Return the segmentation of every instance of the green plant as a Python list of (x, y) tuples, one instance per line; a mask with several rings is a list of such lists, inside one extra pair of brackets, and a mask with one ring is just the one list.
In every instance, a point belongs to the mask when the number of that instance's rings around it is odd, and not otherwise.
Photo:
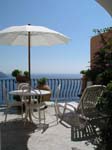
[(43, 78), (37, 79), (38, 85), (45, 85), (48, 79), (44, 77)]
[(98, 35), (102, 33), (104, 33), (112, 30), (112, 27), (105, 27), (107, 28), (99, 29), (93, 29), (93, 32)]
[(94, 58), (93, 68), (91, 69), (96, 70), (96, 82), (99, 82), (97, 83), (107, 85), (112, 79), (112, 51), (111, 47), (112, 45), (110, 46), (108, 46), (108, 48), (105, 46), (99, 50), (100, 51), (96, 53), (94, 57)]
[(24, 75), (28, 77), (29, 76), (29, 72), (28, 71), (24, 71)]
[(85, 70), (80, 71), (80, 73), (84, 75), (85, 75), (88, 81), (94, 81), (95, 75), (95, 70), (89, 69)]
[[(100, 84), (107, 85), (112, 79), (112, 37), (108, 36), (109, 31), (110, 33), (112, 32), (112, 28), (111, 27), (109, 28), (105, 28), (101, 30), (102, 29), (98, 30), (98, 29), (94, 31), (99, 35), (99, 36), (101, 40), (99, 44), (101, 44), (101, 45), (98, 51), (96, 52), (92, 61), (92, 66), (91, 70), (92, 68), (94, 75), (95, 84)], [(103, 33), (108, 31), (107, 36), (103, 36), (106, 35), (101, 33)]]
[(17, 69), (16, 69), (12, 71), (12, 76), (16, 77), (22, 73), (22, 71)]
[(110, 115), (112, 114), (112, 80), (109, 84), (108, 82), (106, 89), (101, 97), (98, 98), (98, 101), (97, 106), (98, 110), (103, 112), (104, 113)]
[(16, 69), (12, 71), (12, 76), (17, 77), (19, 75), (28, 77), (29, 73), (28, 71), (24, 71), (23, 75), (22, 72), (23, 71)]
[(95, 32), (100, 36), (101, 41), (101, 45), (98, 52), (96, 52), (92, 61), (93, 64), (91, 69), (96, 71), (95, 80), (96, 83), (106, 85), (106, 89), (101, 97), (98, 98), (98, 102), (96, 106), (99, 111), (107, 116), (108, 117), (104, 119), (106, 120), (102, 120), (102, 125), (101, 123), (100, 130), (99, 139), (100, 139), (96, 146), (96, 150), (107, 150), (111, 149), (112, 137), (112, 36), (110, 37), (103, 36), (106, 34), (101, 34), (108, 31), (108, 32), (112, 32), (111, 27), (110, 29), (98, 30), (98, 28)]
[(101, 131), (99, 136), (100, 138), (99, 142), (97, 144), (96, 150), (109, 150), (111, 146), (112, 140), (112, 80), (109, 84), (108, 82), (106, 89), (101, 97), (99, 97), (97, 105), (96, 105), (98, 110), (102, 113), (108, 116), (108, 117), (105, 121), (100, 128), (100, 132)]
[(86, 75), (86, 70), (82, 70), (81, 69), (80, 74)]

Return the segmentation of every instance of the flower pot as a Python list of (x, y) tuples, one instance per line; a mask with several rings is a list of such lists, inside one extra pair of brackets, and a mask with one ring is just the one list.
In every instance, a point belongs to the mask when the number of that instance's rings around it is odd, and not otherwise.
[(16, 77), (16, 81), (20, 83), (24, 82), (28, 82), (29, 80), (30, 79), (26, 76), (19, 75)]
[(42, 101), (50, 101), (51, 94), (51, 90), (49, 86), (46, 84), (44, 85), (39, 85), (38, 84), (37, 89), (50, 91), (50, 94), (45, 94), (47, 95), (42, 96)]

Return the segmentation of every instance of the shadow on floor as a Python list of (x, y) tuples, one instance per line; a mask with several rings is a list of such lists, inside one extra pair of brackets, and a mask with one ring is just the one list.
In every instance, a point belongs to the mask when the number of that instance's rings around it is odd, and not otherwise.
[(12, 120), (14, 121), (9, 121), (5, 123), (0, 123), (1, 133), (1, 150), (28, 150), (27, 145), (27, 143), (31, 133), (33, 133), (37, 127), (36, 125), (30, 122), (28, 122), (28, 123), (24, 125), (24, 122), (21, 120)]

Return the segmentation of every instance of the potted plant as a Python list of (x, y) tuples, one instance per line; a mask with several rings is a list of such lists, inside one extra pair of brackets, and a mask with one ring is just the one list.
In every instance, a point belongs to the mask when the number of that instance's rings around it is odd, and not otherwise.
[(21, 83), (22, 82), (28, 82), (29, 80), (29, 76), (27, 75), (29, 75), (28, 71), (24, 71), (24, 73), (23, 74), (16, 77), (17, 82)]
[[(51, 92), (51, 90), (48, 84), (47, 85), (47, 81), (48, 79), (44, 77), (43, 78), (37, 79), (37, 88), (42, 90), (46, 90)], [(51, 94), (47, 94), (47, 95), (42, 96), (42, 100), (45, 101), (49, 101), (51, 96)]]
[(29, 81), (28, 72), (29, 71), (24, 71), (24, 73), (21, 72), (23, 71), (16, 69), (12, 71), (12, 76), (16, 77), (16, 81), (19, 83), (24, 82), (28, 82)]
[(38, 85), (45, 85), (47, 81), (47, 78), (43, 77), (44, 78), (37, 79)]
[(16, 77), (22, 73), (22, 72), (23, 71), (16, 69), (12, 71), (12, 76), (15, 77)]
[(50, 90), (50, 88), (47, 83), (47, 81), (48, 79), (44, 77), (43, 78), (37, 79), (37, 84), (38, 84), (37, 88), (45, 90)]
[(27, 78), (29, 76), (29, 72), (28, 71), (24, 71), (24, 74)]

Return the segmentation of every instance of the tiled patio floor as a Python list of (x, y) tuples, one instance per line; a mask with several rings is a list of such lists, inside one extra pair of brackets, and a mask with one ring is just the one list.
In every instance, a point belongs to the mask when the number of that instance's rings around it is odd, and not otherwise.
[(2, 123), (2, 122), (4, 119), (4, 114), (1, 108), (0, 111), (0, 118), (1, 124), (0, 122), (1, 128), (1, 150), (92, 150), (94, 149), (92, 144), (87, 141), (76, 141), (78, 142), (71, 141), (71, 128), (68, 128), (59, 123), (59, 124), (56, 123), (56, 119), (54, 113), (54, 108), (50, 106), (46, 110), (46, 124), (43, 125), (42, 128), (38, 128), (38, 124), (37, 120), (34, 120), (34, 124), (29, 122), (24, 125), (24, 123), (20, 118), (22, 117), (13, 113), (8, 115), (8, 120), (6, 124)]

